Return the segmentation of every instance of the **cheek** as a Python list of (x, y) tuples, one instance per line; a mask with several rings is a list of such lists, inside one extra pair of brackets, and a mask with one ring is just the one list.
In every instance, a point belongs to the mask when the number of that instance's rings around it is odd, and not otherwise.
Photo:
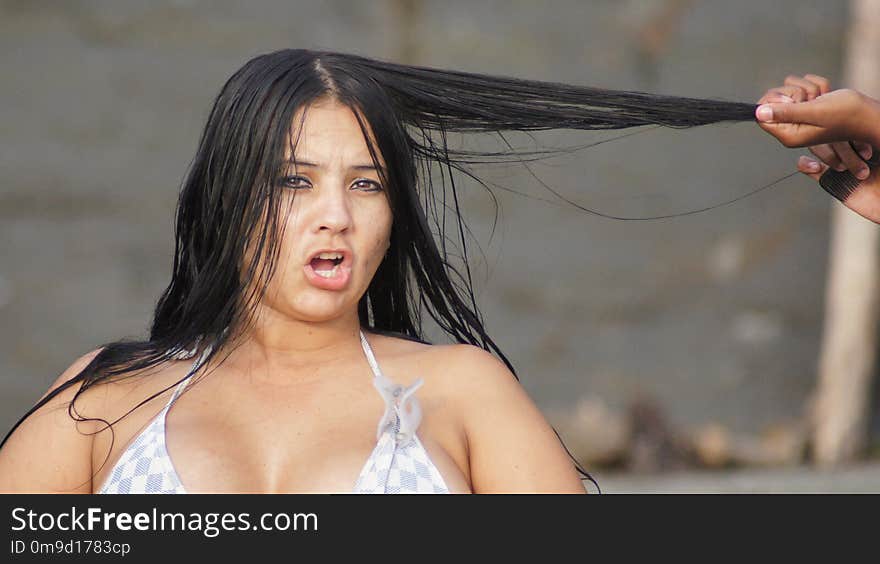
[(391, 228), (391, 223), (390, 211), (382, 219), (374, 218), (372, 222), (373, 229), (370, 230), (369, 245), (369, 253), (371, 257), (370, 271), (374, 272), (382, 261), (389, 247)]
[[(241, 272), (243, 276), (256, 260), (255, 271), (255, 277), (263, 268), (267, 259), (267, 247), (270, 237), (270, 233), (263, 233), (270, 223), (268, 204), (263, 210), (257, 223), (254, 227), (245, 246), (242, 258)], [(289, 202), (281, 202), (281, 217), (286, 219), (288, 223), (286, 227), (287, 231), (291, 231), (290, 219), (292, 216), (290, 212), (291, 207)], [(287, 236), (282, 236), (280, 231), (276, 236), (276, 244), (280, 246), (279, 250), (283, 258), (288, 247)], [(260, 237), (266, 237), (260, 255), (257, 255)], [(280, 229), (280, 226), (276, 225), (276, 229)]]
[[(297, 240), (301, 240), (302, 236), (298, 231), (297, 214), (289, 208), (285, 209), (286, 204), (282, 203), (281, 216), (285, 221), (284, 225), (278, 224), (276, 234), (276, 244), (279, 248), (274, 270), (268, 284), (267, 291), (276, 293), (294, 283), (303, 266), (297, 259), (295, 251), (297, 247)], [(268, 245), (268, 233), (267, 238), (256, 266), (255, 277), (260, 275), (261, 271), (267, 263)], [(259, 233), (255, 232), (249, 253), (252, 257), (257, 247), (257, 240)]]

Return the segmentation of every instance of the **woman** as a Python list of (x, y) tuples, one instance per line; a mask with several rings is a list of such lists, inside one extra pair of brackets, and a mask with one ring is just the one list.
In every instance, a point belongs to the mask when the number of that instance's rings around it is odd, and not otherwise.
[[(257, 57), (233, 75), (217, 97), (179, 199), (172, 281), (158, 302), (148, 341), (114, 341), (76, 360), (7, 437), (0, 453), (0, 490), (59, 492), (585, 492), (578, 471), (556, 434), (520, 386), (510, 364), (486, 332), (473, 295), (453, 172), (469, 174), (468, 163), (537, 156), (512, 150), (502, 154), (451, 150), (446, 143), (447, 132), (529, 131), (554, 128), (613, 129), (654, 124), (681, 128), (730, 120), (753, 120), (754, 105), (604, 90), (390, 64), (350, 55), (287, 49)], [(457, 345), (428, 345), (422, 337), (421, 315), (426, 312)], [(446, 245), (461, 249), (463, 274), (451, 265)], [(450, 207), (458, 227), (451, 238), (446, 232), (445, 210)]]

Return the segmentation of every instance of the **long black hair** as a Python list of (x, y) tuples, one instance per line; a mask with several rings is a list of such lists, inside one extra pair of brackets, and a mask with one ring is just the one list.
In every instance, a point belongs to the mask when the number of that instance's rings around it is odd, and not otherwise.
[[(388, 195), (393, 216), (390, 248), (358, 306), (360, 322), (368, 330), (424, 341), (422, 316), (427, 313), (453, 342), (476, 345), (498, 356), (516, 377), (512, 364), (487, 333), (474, 294), (455, 176), (466, 174), (487, 188), (469, 168), (475, 163), (537, 157), (553, 153), (509, 150), (499, 152), (455, 150), (447, 142), (448, 133), (495, 133), (560, 129), (603, 130), (653, 125), (683, 128), (720, 122), (753, 120), (755, 105), (610, 90), (395, 64), (348, 54), (292, 49), (263, 54), (250, 60), (226, 82), (215, 101), (180, 192), (176, 214), (175, 247), (171, 281), (157, 302), (148, 339), (107, 342), (80, 372), (45, 396), (9, 431), (0, 447), (27, 417), (71, 385), (81, 384), (67, 410), (77, 421), (98, 420), (112, 429), (113, 422), (80, 416), (73, 407), (79, 394), (102, 381), (128, 376), (188, 353), (203, 353), (201, 367), (246, 331), (278, 261), (281, 197), (275, 181), (279, 176), (292, 121), (297, 111), (322, 98), (332, 98), (354, 110)], [(461, 265), (454, 266), (447, 250), (448, 240), (460, 250)], [(446, 209), (455, 217), (453, 234), (446, 233)], [(264, 260), (244, 261), (247, 248)], [(572, 457), (579, 472), (592, 481), (590, 474)], [(173, 384), (135, 406), (133, 410), (171, 388)], [(381, 154), (386, 167), (377, 165)]]

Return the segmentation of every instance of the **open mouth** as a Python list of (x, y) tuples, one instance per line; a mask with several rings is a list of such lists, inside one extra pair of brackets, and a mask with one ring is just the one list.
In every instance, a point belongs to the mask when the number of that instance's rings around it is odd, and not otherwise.
[(318, 275), (325, 278), (334, 278), (339, 272), (339, 267), (344, 259), (344, 254), (340, 252), (322, 252), (312, 259), (309, 264), (314, 272)]
[(352, 268), (354, 258), (350, 250), (344, 249), (329, 249), (316, 252), (304, 266), (306, 278), (313, 286), (326, 290), (342, 290), (347, 286), (351, 278)]

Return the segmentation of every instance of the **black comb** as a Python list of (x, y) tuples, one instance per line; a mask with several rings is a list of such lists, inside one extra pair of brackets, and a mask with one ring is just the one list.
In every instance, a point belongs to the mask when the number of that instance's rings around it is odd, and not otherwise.
[[(842, 203), (844, 203), (855, 190), (861, 181), (857, 178), (848, 170), (842, 171), (837, 171), (829, 167), (822, 175), (819, 180), (819, 184), (824, 190)], [(872, 147), (872, 153), (870, 159), (865, 159), (861, 157), (851, 141), (850, 145), (858, 156), (871, 168), (880, 166), (880, 152), (876, 147)]]

